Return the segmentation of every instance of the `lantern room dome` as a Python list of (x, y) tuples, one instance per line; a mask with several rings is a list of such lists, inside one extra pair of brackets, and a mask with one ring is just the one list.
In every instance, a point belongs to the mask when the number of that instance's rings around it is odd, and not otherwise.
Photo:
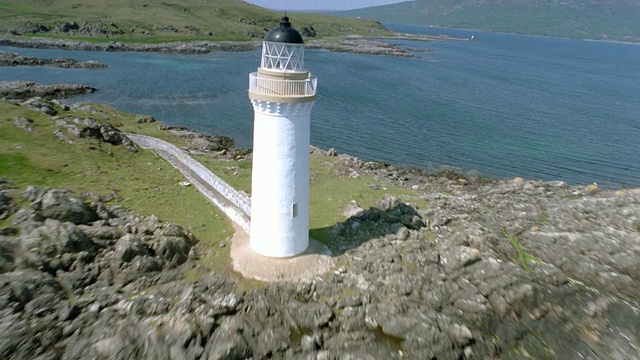
[(279, 26), (272, 28), (266, 36), (264, 41), (270, 42), (274, 42), (294, 44), (303, 44), (304, 42), (302, 37), (298, 31), (291, 27), (291, 23), (289, 22), (289, 18), (286, 16), (282, 18)]

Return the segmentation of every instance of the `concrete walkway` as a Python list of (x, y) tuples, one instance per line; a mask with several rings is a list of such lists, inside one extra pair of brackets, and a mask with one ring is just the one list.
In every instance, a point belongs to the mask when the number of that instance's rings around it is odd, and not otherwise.
[(247, 277), (263, 281), (293, 281), (310, 278), (328, 271), (334, 264), (331, 254), (325, 245), (311, 239), (309, 248), (303, 254), (290, 258), (281, 259), (264, 257), (252, 251), (249, 245), (250, 213), (250, 200), (247, 195), (236, 190), (182, 150), (174, 145), (157, 138), (142, 135), (125, 134), (133, 141), (141, 147), (155, 152), (183, 174), (208, 200), (218, 207), (233, 221), (235, 232), (231, 240), (231, 256), (234, 270)]
[(221, 179), (200, 163), (187, 154), (181, 149), (163, 140), (147, 136), (131, 134), (126, 134), (130, 139), (143, 148), (152, 150), (162, 157), (183, 174), (189, 181), (194, 186), (210, 201), (221, 209), (230, 219), (241, 227), (245, 232), (249, 232), (250, 226), (250, 200), (248, 196), (236, 190)]

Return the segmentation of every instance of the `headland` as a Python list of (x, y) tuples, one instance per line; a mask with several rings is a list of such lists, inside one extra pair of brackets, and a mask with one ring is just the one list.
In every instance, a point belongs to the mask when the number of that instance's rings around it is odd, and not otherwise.
[(344, 356), (380, 358), (559, 358), (577, 355), (610, 358), (638, 357), (640, 280), (640, 193), (639, 189), (601, 190), (596, 185), (570, 186), (562, 182), (545, 182), (525, 179), (493, 180), (450, 172), (432, 174), (416, 169), (405, 169), (311, 147), (312, 236), (326, 244), (332, 252), (335, 265), (329, 272), (300, 282), (261, 283), (244, 279), (233, 271), (229, 258), (231, 226), (163, 160), (126, 142), (121, 131), (150, 135), (173, 142), (239, 190), (248, 191), (251, 152), (233, 147), (233, 142), (200, 135), (187, 129), (163, 126), (148, 116), (121, 113), (105, 106), (85, 104), (66, 105), (46, 98), (17, 99), (0, 101), (0, 158), (0, 284), (3, 336), (0, 342), (0, 355), (16, 359), (38, 356), (77, 358), (109, 356), (148, 358), (202, 358), (333, 357)]

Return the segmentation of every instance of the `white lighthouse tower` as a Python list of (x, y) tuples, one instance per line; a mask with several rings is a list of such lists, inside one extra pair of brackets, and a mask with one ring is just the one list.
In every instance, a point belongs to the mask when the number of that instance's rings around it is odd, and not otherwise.
[(301, 35), (293, 27), (285, 15), (279, 25), (268, 33), (263, 43), (261, 65), (256, 72), (250, 74), (249, 96), (253, 105), (255, 114), (254, 127), (250, 241), (250, 247), (256, 253), (270, 257), (292, 257), (305, 251), (309, 244), (309, 170), (310, 114), (316, 99), (317, 80), (304, 67), (304, 43)]

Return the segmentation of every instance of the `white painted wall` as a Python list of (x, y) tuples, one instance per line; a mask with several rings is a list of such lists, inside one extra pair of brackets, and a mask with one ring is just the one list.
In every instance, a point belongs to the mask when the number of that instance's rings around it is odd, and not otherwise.
[[(271, 257), (290, 257), (304, 252), (309, 245), (309, 155), (310, 133), (310, 115), (314, 102), (295, 104), (282, 104), (253, 100), (255, 114), (252, 183), (250, 245), (254, 252)], [(297, 216), (293, 217), (292, 208), (293, 203), (297, 204)]]

